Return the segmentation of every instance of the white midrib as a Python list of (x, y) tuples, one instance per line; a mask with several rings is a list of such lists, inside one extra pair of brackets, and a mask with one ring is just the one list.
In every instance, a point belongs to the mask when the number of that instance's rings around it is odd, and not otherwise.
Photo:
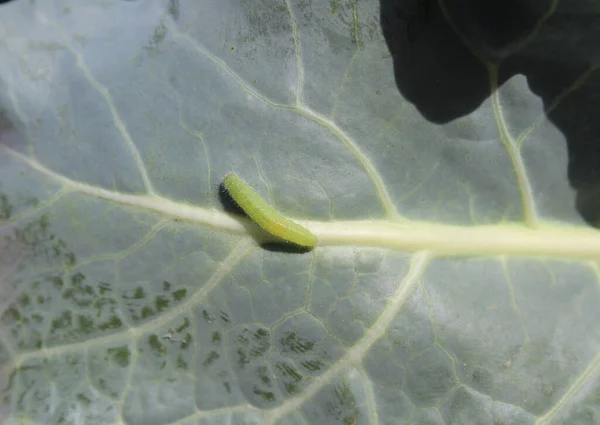
[[(563, 259), (583, 259), (598, 260), (600, 256), (600, 233), (597, 229), (540, 222), (533, 228), (517, 224), (504, 224), (469, 226), (450, 225), (419, 221), (408, 221), (396, 222), (385, 220), (366, 220), (326, 222), (295, 220), (315, 234), (318, 239), (318, 246), (338, 245), (359, 246), (373, 246), (411, 252), (426, 250), (437, 256), (453, 257), (486, 255), (552, 257)], [(173, 218), (232, 233), (247, 234), (246, 220), (234, 217), (219, 210), (200, 207), (173, 201), (157, 195), (139, 195), (125, 194), (72, 180), (47, 168), (39, 162), (4, 146), (4, 151), (60, 185), (64, 192), (74, 192), (137, 208), (149, 210)]]

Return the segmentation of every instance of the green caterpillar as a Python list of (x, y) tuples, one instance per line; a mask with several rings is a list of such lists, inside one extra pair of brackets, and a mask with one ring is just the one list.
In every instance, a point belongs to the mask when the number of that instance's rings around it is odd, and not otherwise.
[(240, 177), (232, 173), (225, 176), (223, 184), (236, 203), (246, 212), (246, 214), (262, 228), (271, 234), (303, 247), (314, 247), (317, 242), (316, 236), (304, 227), (290, 220), (282, 215), (267, 203), (245, 182)]

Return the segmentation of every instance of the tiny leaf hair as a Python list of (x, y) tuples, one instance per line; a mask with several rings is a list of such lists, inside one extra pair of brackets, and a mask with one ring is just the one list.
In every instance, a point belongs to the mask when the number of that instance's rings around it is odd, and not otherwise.
[(246, 213), (250, 218), (266, 231), (273, 235), (303, 247), (314, 247), (317, 242), (316, 236), (307, 229), (292, 221), (285, 217), (263, 200), (248, 184), (235, 174), (231, 173), (225, 176), (223, 184), (233, 199)]

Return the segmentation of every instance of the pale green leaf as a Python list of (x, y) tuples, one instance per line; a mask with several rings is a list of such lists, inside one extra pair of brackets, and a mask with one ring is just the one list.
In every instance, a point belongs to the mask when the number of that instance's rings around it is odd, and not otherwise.
[[(590, 425), (600, 423), (600, 74), (600, 3), (593, 0), (462, 1), (404, 0), (17, 0), (0, 6), (0, 420), (3, 424), (400, 425)], [(320, 241), (313, 251), (300, 251), (276, 242), (248, 220), (232, 212), (220, 185), (229, 171), (240, 175), (275, 208), (313, 231)]]

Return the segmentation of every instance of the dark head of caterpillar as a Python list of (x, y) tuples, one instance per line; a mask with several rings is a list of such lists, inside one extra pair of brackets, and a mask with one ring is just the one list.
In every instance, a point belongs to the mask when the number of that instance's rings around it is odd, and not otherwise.
[(223, 182), (220, 182), (218, 190), (218, 194), (219, 200), (221, 204), (225, 211), (238, 215), (244, 216), (245, 217), (249, 217), (246, 213), (233, 198), (229, 193), (225, 186)]

